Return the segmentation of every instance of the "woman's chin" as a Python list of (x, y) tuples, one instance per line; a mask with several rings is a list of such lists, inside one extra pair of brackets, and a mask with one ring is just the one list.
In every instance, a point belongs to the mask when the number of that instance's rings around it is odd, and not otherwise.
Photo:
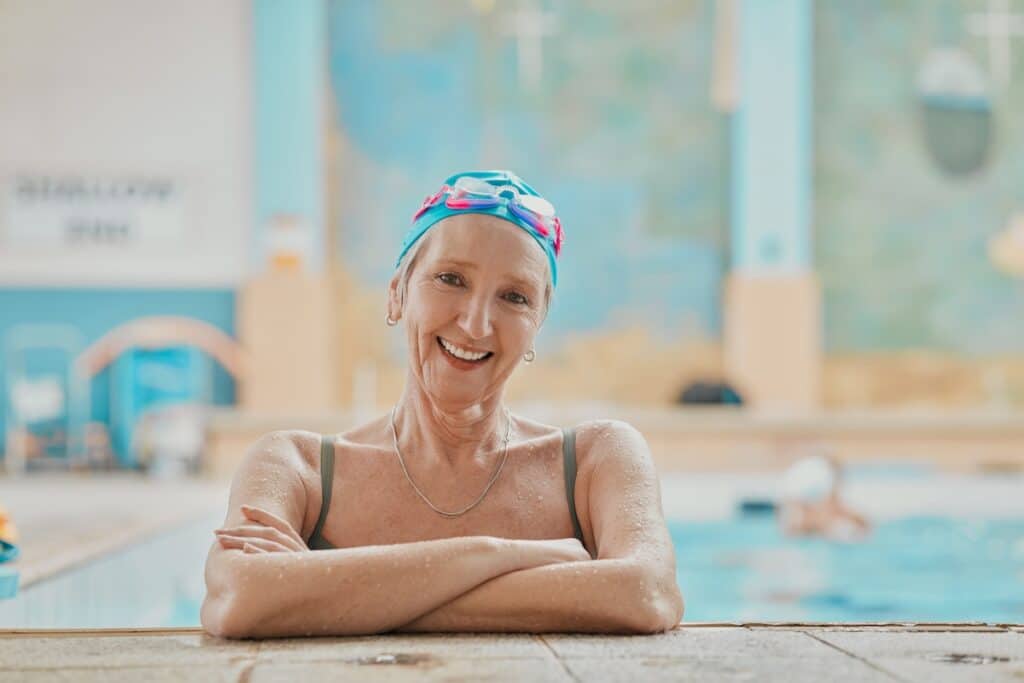
[(477, 405), (489, 394), (490, 383), (484, 382), (475, 382), (459, 376), (451, 376), (435, 375), (426, 382), (425, 388), (433, 403), (446, 412), (459, 412), (464, 409)]

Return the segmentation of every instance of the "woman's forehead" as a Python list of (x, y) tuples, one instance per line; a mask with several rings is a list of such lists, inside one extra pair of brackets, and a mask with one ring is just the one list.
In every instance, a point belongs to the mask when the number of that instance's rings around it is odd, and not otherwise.
[(536, 278), (541, 284), (546, 276), (547, 263), (544, 252), (531, 236), (517, 226), (497, 217), (475, 214), (463, 214), (443, 219), (425, 237), (431, 238), (427, 248), (426, 256), (433, 260), (449, 259), (492, 269), (499, 266), (513, 275)]

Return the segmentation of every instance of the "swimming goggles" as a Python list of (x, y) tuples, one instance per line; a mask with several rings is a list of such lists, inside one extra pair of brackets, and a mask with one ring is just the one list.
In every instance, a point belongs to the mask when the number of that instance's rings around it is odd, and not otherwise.
[(413, 223), (426, 212), (442, 203), (449, 209), (470, 211), (491, 209), (504, 205), (510, 214), (522, 222), (527, 224), (541, 236), (551, 241), (556, 256), (559, 254), (563, 239), (563, 233), (560, 221), (556, 216), (554, 206), (544, 198), (524, 193), (512, 185), (495, 185), (484, 180), (470, 176), (460, 176), (452, 186), (445, 184), (434, 194), (427, 197), (413, 217)]

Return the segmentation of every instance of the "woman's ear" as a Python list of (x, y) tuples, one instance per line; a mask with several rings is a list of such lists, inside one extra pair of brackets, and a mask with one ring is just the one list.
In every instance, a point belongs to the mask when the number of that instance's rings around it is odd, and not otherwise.
[(389, 280), (387, 302), (387, 317), (396, 322), (401, 318), (402, 310), (402, 298), (400, 289), (401, 285), (399, 273), (397, 273)]

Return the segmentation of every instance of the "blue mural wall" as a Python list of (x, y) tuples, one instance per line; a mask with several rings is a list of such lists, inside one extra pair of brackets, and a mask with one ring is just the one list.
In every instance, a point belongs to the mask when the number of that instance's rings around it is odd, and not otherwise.
[[(329, 56), (335, 127), (342, 140), (340, 179), (331, 191), (339, 209), (337, 259), (370, 287), (382, 287), (411, 211), (451, 171), (471, 167), (506, 167), (515, 170), (556, 202), (567, 228), (564, 274), (545, 334), (552, 336), (638, 325), (670, 337), (682, 326), (712, 338), (720, 336), (720, 286), (727, 267), (729, 162), (728, 119), (712, 109), (708, 93), (712, 60), (714, 7), (710, 2), (549, 2), (536, 5), (554, 26), (540, 41), (540, 76), (535, 84), (523, 81), (513, 17), (519, 4), (469, 0), (433, 2), (429, 11), (409, 12), (406, 2), (334, 0), (329, 4)], [(824, 286), (826, 351), (837, 352), (924, 348), (972, 354), (1019, 351), (1024, 337), (1024, 285), (993, 269), (985, 249), (988, 241), (1024, 203), (1024, 123), (1012, 113), (1024, 110), (1024, 49), (1012, 50), (1014, 80), (993, 95), (993, 142), (986, 163), (975, 172), (955, 177), (940, 169), (926, 143), (922, 99), (917, 85), (922, 64), (935, 47), (961, 47), (987, 72), (988, 42), (965, 29), (969, 15), (985, 10), (982, 0), (910, 0), (906, 2), (824, 0), (814, 3), (813, 257)]]
[[(815, 3), (815, 204), (816, 260), (824, 287), (827, 348), (832, 351), (878, 351), (919, 348), (976, 354), (1024, 351), (1024, 284), (996, 271), (985, 250), (989, 237), (1003, 230), (1012, 212), (1024, 209), (1024, 50), (1019, 40), (1012, 47), (1012, 80), (1004, 87), (991, 87), (987, 39), (968, 33), (969, 16), (983, 11), (988, 4), (979, 0), (929, 0), (873, 1), (820, 0)], [(983, 166), (972, 172), (953, 176), (941, 168), (926, 140), (926, 110), (917, 85), (922, 66), (936, 48), (959, 48), (987, 76), (991, 103), (991, 146)], [(973, 124), (966, 118), (961, 125), (951, 124), (943, 133), (945, 144), (961, 144)]]
[(338, 208), (336, 259), (369, 288), (383, 287), (413, 211), (453, 171), (471, 168), (510, 168), (555, 202), (566, 229), (559, 288), (543, 335), (555, 340), (568, 333), (638, 326), (676, 340), (681, 328), (708, 339), (720, 334), (720, 285), (727, 256), (727, 121), (709, 102), (713, 9), (711, 0), (668, 3), (644, 0), (629, 3), (569, 1), (536, 5), (553, 28), (540, 42), (539, 78), (533, 83), (521, 67), (514, 25), (518, 3), (441, 0), (412, 13), (406, 1), (333, 0), (329, 6), (329, 61), (336, 133), (341, 139), (339, 180), (330, 190)]

